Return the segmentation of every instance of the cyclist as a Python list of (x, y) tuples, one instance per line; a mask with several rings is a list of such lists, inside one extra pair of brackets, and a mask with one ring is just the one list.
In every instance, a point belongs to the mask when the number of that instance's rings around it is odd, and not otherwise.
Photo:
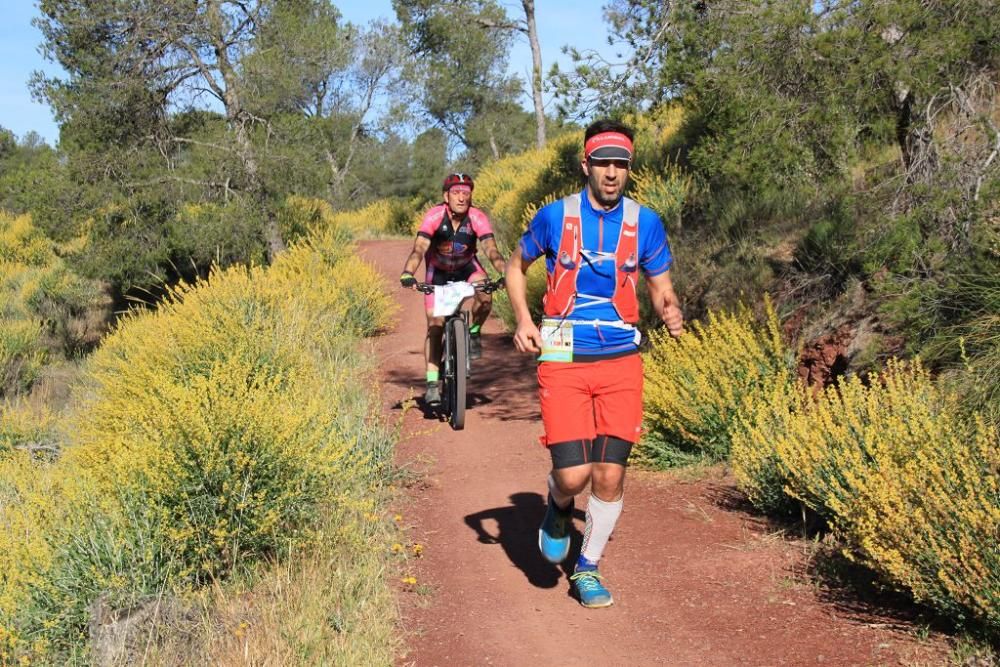
[[(654, 309), (673, 336), (682, 334), (683, 318), (670, 276), (672, 258), (662, 221), (656, 213), (623, 196), (633, 157), (633, 131), (613, 120), (599, 120), (585, 130), (584, 157), (581, 164), (587, 182), (583, 192), (545, 206), (535, 215), (508, 263), (505, 282), (517, 322), (514, 343), (520, 352), (541, 353), (537, 370), (545, 443), (553, 465), (547, 481), (549, 491), (547, 511), (538, 534), (542, 556), (554, 564), (564, 561), (569, 553), (571, 516), (575, 496), (591, 485), (583, 544), (570, 579), (585, 607), (608, 607), (614, 602), (598, 571), (598, 563), (622, 511), (625, 470), (632, 446), (639, 439), (642, 416), (642, 367), (639, 353), (637, 271), (643, 271)], [(546, 259), (548, 281), (541, 328), (532, 321), (527, 301), (525, 275), (529, 265), (544, 255)]]
[[(400, 279), (401, 286), (411, 288), (417, 284), (414, 274), (424, 257), (426, 266), (426, 283), (440, 285), (453, 281), (481, 282), (487, 280), (488, 276), (477, 258), (477, 244), (481, 242), (483, 250), (495, 269), (503, 275), (506, 263), (497, 248), (490, 222), (485, 213), (471, 205), (474, 182), (468, 174), (452, 173), (445, 178), (443, 184), (444, 202), (429, 209), (424, 216), (416, 236), (413, 248), (405, 262)], [(425, 295), (427, 330), (425, 343), (426, 383), (425, 403), (431, 405), (440, 403), (439, 372), (443, 318), (433, 316), (434, 294)], [(470, 358), (479, 358), (481, 354), (480, 330), (491, 310), (492, 298), (489, 293), (477, 291), (472, 308), (472, 322), (470, 326)]]

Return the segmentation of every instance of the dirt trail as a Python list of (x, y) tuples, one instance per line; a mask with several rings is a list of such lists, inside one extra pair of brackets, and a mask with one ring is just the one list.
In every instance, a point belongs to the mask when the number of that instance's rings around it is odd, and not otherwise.
[[(537, 443), (540, 432), (533, 359), (517, 354), (495, 320), (484, 327), (484, 358), (474, 366), (465, 431), (457, 432), (416, 408), (406, 414), (396, 462), (418, 474), (399, 510), (411, 541), (425, 547), (422, 557), (412, 561), (418, 583), (398, 593), (409, 647), (400, 664), (421, 667), (463, 665), (935, 665), (945, 663), (947, 647), (941, 639), (918, 639), (914, 628), (896, 614), (874, 609), (815, 584), (807, 574), (809, 556), (803, 545), (770, 532), (765, 522), (749, 512), (729, 480), (718, 477), (689, 481), (680, 476), (629, 471), (624, 512), (601, 567), (617, 604), (606, 610), (585, 610), (571, 596), (566, 570), (543, 561), (536, 550), (537, 528), (543, 514), (549, 456)], [(390, 418), (399, 418), (403, 400), (423, 392), (422, 301), (418, 294), (396, 287), (394, 293), (401, 306), (396, 329), (377, 341), (384, 406)], [(394, 285), (411, 241), (375, 241), (362, 244), (362, 252)], [(578, 552), (585, 502), (578, 502), (573, 555)]]

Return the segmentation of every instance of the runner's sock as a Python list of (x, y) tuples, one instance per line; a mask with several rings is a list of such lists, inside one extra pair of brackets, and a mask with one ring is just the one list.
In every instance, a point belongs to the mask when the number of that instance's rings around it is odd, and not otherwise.
[(600, 559), (614, 529), (623, 507), (623, 497), (613, 502), (605, 502), (592, 493), (589, 500), (586, 515), (586, 524), (581, 553), (581, 558), (596, 564)]
[(554, 476), (550, 474), (547, 480), (549, 492), (555, 503), (558, 508), (565, 510), (573, 500), (574, 496), (565, 494), (560, 491), (555, 481)]
[(439, 379), (439, 371), (436, 370), (432, 371), (428, 370), (426, 373), (426, 380), (428, 384), (437, 383)]
[(577, 561), (574, 571), (577, 572), (598, 570), (598, 562), (592, 562), (580, 554)]

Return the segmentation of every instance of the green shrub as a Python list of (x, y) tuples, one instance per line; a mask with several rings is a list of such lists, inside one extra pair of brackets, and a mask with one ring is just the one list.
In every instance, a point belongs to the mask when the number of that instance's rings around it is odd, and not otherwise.
[[(263, 262), (266, 256), (260, 231), (263, 227), (263, 216), (260, 210), (245, 199), (237, 198), (225, 203), (185, 203), (166, 221), (164, 233), (168, 238), (169, 262), (182, 275), (189, 275), (192, 268), (203, 274), (213, 265), (224, 267), (237, 263)], [(292, 230), (282, 229), (283, 233), (291, 235)]]

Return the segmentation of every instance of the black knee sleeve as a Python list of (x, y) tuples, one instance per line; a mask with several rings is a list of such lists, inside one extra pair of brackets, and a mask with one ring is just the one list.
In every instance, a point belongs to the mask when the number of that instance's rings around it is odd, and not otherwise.
[(566, 468), (585, 464), (591, 462), (591, 455), (592, 441), (588, 439), (579, 439), (581, 440), (566, 441), (552, 444), (548, 447), (554, 469)]
[(626, 466), (632, 447), (633, 443), (614, 436), (599, 435), (593, 440), (585, 439), (555, 443), (549, 446), (549, 451), (554, 469), (566, 468), (591, 463), (613, 463)]
[(593, 442), (591, 457), (592, 462), (615, 463), (626, 467), (633, 443), (614, 436), (602, 435), (598, 435)]

